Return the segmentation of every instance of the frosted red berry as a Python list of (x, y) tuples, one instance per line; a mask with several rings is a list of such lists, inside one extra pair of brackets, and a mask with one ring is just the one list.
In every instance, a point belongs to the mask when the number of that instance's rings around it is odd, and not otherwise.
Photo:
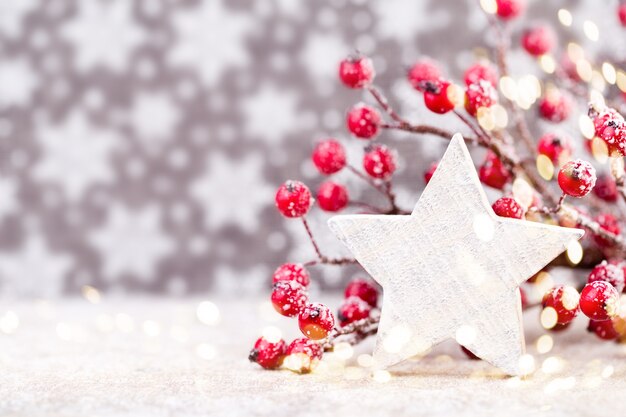
[(563, 163), (568, 160), (571, 155), (572, 151), (571, 141), (568, 138), (561, 135), (557, 135), (552, 133), (547, 133), (540, 137), (537, 146), (538, 153), (547, 156), (555, 165), (559, 166)]
[(348, 297), (355, 296), (359, 298), (368, 303), (371, 307), (376, 307), (378, 299), (378, 290), (375, 285), (368, 280), (357, 278), (349, 282), (345, 290), (344, 295), (347, 299)]
[(495, 89), (491, 83), (483, 80), (469, 85), (466, 90), (465, 95), (465, 108), (468, 113), (475, 117), (479, 108), (489, 108), (497, 102), (497, 94)]
[(501, 161), (493, 152), (489, 151), (487, 154), (486, 158), (479, 170), (479, 177), (482, 183), (491, 187), (498, 189), (503, 189), (506, 184), (512, 177)]
[(427, 58), (423, 58), (415, 63), (409, 70), (407, 76), (408, 79), (413, 88), (421, 92), (425, 91), (429, 82), (433, 83), (440, 79), (443, 74), (435, 62)]
[(521, 14), (524, 10), (526, 6), (526, 0), (496, 0), (496, 14), (501, 18), (505, 20), (513, 19)]
[(371, 59), (368, 57), (360, 55), (355, 56), (351, 56), (341, 61), (339, 67), (339, 76), (344, 85), (352, 89), (362, 88), (370, 84), (374, 80), (375, 72)]
[(322, 346), (314, 341), (307, 338), (299, 338), (292, 341), (287, 348), (286, 356), (283, 362), (284, 367), (292, 371), (300, 373), (309, 373), (315, 368), (321, 359), (323, 354), (323, 350)]
[(312, 154), (312, 160), (319, 172), (325, 175), (333, 174), (344, 168), (346, 164), (346, 153), (342, 144), (338, 141), (334, 139), (327, 139), (317, 143)]
[(265, 369), (275, 369), (281, 366), (287, 351), (287, 345), (285, 341), (281, 339), (276, 342), (271, 342), (261, 336), (256, 342), (253, 348), (250, 352), (248, 358), (250, 361), (258, 364)]
[(305, 287), (308, 287), (310, 280), (310, 276), (308, 272), (305, 267), (301, 264), (297, 263), (285, 263), (278, 267), (274, 272), (272, 276), (272, 281), (274, 284), (280, 281), (294, 281)]
[(328, 181), (321, 184), (317, 192), (317, 202), (322, 210), (330, 212), (336, 212), (346, 207), (349, 199), (346, 187), (338, 183), (332, 181)]
[(524, 32), (521, 39), (523, 48), (530, 54), (534, 56), (540, 56), (545, 54), (554, 48), (556, 44), (556, 35), (552, 29), (548, 26), (538, 26), (529, 29)]
[(599, 281), (604, 281), (610, 284), (620, 293), (624, 290), (625, 282), (623, 269), (618, 265), (617, 265), (603, 261), (593, 268), (588, 277), (588, 283)]
[(576, 160), (570, 161), (563, 165), (558, 174), (558, 183), (563, 193), (573, 197), (582, 197), (588, 194), (594, 186), (596, 182), (596, 172), (594, 167), (588, 162), (578, 159)]
[(575, 318), (578, 312), (579, 304), (579, 294), (573, 287), (560, 285), (553, 288), (545, 294), (542, 301), (542, 305), (544, 309), (549, 307), (554, 309), (557, 315), (557, 324), (567, 324)]
[(365, 104), (359, 104), (350, 109), (347, 115), (347, 126), (349, 131), (355, 136), (362, 139), (370, 139), (377, 135), (381, 121), (381, 116), (377, 110)]
[(626, 3), (621, 3), (618, 7), (617, 12), (618, 18), (622, 26), (626, 27)]
[(438, 164), (438, 162), (432, 162), (429, 167), (424, 173), (424, 180), (427, 185), (429, 183), (437, 168)]
[(554, 89), (548, 91), (544, 97), (543, 96), (539, 102), (539, 114), (542, 118), (551, 122), (558, 123), (564, 121), (570, 116), (572, 109), (571, 98), (558, 90)]
[(291, 218), (303, 217), (308, 211), (311, 205), (311, 193), (306, 185), (298, 181), (289, 180), (279, 187), (275, 197), (275, 204), (280, 213), (286, 217)]
[(345, 299), (344, 300), (338, 310), (337, 319), (342, 327), (359, 320), (365, 319), (369, 317), (372, 308), (369, 304), (358, 297), (352, 296)]
[(620, 335), (615, 328), (612, 320), (604, 320), (602, 321), (590, 320), (587, 330), (594, 333), (598, 338), (605, 340), (613, 340), (617, 339)]
[(524, 215), (524, 211), (520, 204), (513, 198), (509, 197), (502, 197), (495, 201), (492, 207), (497, 216), (517, 219), (521, 219)]
[(298, 322), (301, 332), (310, 339), (317, 340), (327, 337), (328, 333), (334, 328), (335, 322), (334, 316), (328, 307), (320, 303), (308, 303), (301, 311), (298, 317)]
[[(595, 221), (599, 224), (600, 228), (615, 235), (619, 235), (621, 232), (621, 228), (616, 218), (612, 215), (608, 213), (604, 213), (595, 217)], [(607, 248), (613, 246), (613, 243), (600, 235), (594, 234), (593, 239), (596, 244), (602, 248)]]
[(456, 107), (458, 98), (457, 97), (457, 87), (448, 81), (443, 80), (432, 82), (427, 82), (424, 93), (424, 102), (427, 108), (433, 112), (439, 114), (444, 114), (452, 110)]
[(497, 87), (498, 79), (497, 73), (495, 69), (491, 64), (484, 62), (480, 62), (473, 65), (466, 70), (464, 74), (464, 81), (467, 86), (478, 83), (481, 81), (485, 81), (489, 83), (494, 87)]
[(616, 315), (619, 295), (616, 289), (610, 283), (603, 281), (594, 281), (586, 285), (581, 292), (579, 301), (581, 311), (589, 318), (600, 321), (607, 320)]
[(387, 179), (392, 176), (396, 169), (396, 153), (384, 145), (376, 145), (368, 148), (366, 151), (363, 158), (363, 167), (369, 176), (379, 179)]
[(274, 308), (277, 312), (284, 316), (291, 317), (297, 316), (305, 306), (308, 300), (308, 295), (305, 287), (295, 281), (279, 281), (273, 284), (273, 289), (271, 295), (271, 301)]
[(593, 120), (596, 136), (602, 139), (606, 143), (609, 155), (620, 156), (626, 155), (626, 122), (622, 116), (615, 110), (611, 108), (606, 108), (595, 116)]

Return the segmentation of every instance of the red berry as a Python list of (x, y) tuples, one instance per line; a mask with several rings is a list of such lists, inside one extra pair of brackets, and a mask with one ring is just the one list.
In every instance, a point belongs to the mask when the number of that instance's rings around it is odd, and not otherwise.
[(596, 172), (594, 167), (588, 162), (578, 159), (566, 163), (560, 170), (558, 176), (558, 183), (563, 193), (577, 198), (582, 197), (589, 193), (596, 183)]
[(345, 299), (339, 308), (337, 316), (339, 322), (342, 327), (359, 320), (361, 320), (369, 317), (372, 307), (367, 303), (361, 299), (355, 296), (352, 296)]
[(359, 55), (349, 57), (341, 61), (339, 68), (339, 76), (341, 80), (347, 87), (355, 89), (365, 87), (371, 83), (375, 75), (375, 71), (371, 59), (364, 56)]
[(555, 165), (560, 166), (570, 158), (572, 151), (571, 142), (568, 138), (551, 133), (542, 135), (539, 140), (537, 146), (538, 153), (547, 156)]
[(595, 266), (588, 276), (588, 283), (599, 281), (604, 281), (610, 283), (618, 292), (622, 292), (624, 290), (625, 282), (623, 269), (618, 265), (613, 264), (602, 261), (601, 263)]
[(484, 184), (497, 189), (502, 189), (506, 183), (510, 180), (511, 176), (498, 157), (493, 152), (489, 151), (487, 154), (486, 158), (479, 170), (479, 178)]
[[(621, 228), (616, 218), (610, 214), (606, 213), (597, 216), (594, 220), (599, 224), (601, 228), (613, 234), (618, 235), (621, 233)], [(602, 248), (607, 248), (613, 246), (612, 242), (598, 235), (594, 234), (593, 237), (594, 240), (597, 245)]]
[(619, 338), (619, 333), (615, 328), (612, 320), (606, 320), (600, 321), (590, 320), (587, 330), (596, 334), (600, 338), (604, 340), (613, 340)]
[(557, 324), (567, 324), (575, 318), (578, 312), (579, 302), (579, 294), (573, 287), (560, 285), (553, 288), (545, 294), (542, 301), (542, 305), (544, 309), (550, 307), (556, 311), (557, 315)]
[(478, 109), (482, 107), (487, 109), (497, 102), (497, 94), (495, 89), (492, 84), (484, 80), (469, 85), (466, 90), (465, 97), (465, 108), (468, 113), (473, 116), (476, 116)]
[(348, 193), (346, 187), (335, 182), (328, 181), (321, 184), (317, 193), (317, 200), (320, 207), (323, 211), (335, 212), (344, 208), (348, 203)]
[(460, 344), (461, 349), (463, 352), (469, 359), (474, 360), (479, 360), (481, 359), (468, 349), (461, 345)]
[(541, 56), (553, 49), (556, 43), (556, 35), (550, 26), (538, 26), (533, 28), (526, 30), (522, 36), (522, 45), (528, 53), (534, 56)]
[(285, 356), (287, 350), (287, 346), (285, 341), (281, 339), (276, 342), (271, 342), (262, 337), (261, 336), (256, 342), (253, 348), (250, 352), (248, 358), (252, 362), (257, 363), (265, 369), (276, 369), (281, 365)]
[(381, 116), (377, 110), (365, 104), (358, 104), (349, 111), (347, 115), (347, 126), (350, 132), (357, 137), (363, 139), (369, 139), (375, 136), (378, 132), (381, 121)]
[(550, 89), (543, 98), (539, 101), (539, 113), (541, 117), (551, 122), (558, 123), (568, 118), (572, 109), (571, 99), (566, 95), (555, 89)]
[(310, 282), (310, 277), (308, 272), (302, 264), (296, 263), (285, 263), (277, 268), (274, 272), (272, 278), (272, 282), (276, 283), (280, 281), (294, 281), (307, 288)]
[(497, 73), (494, 67), (488, 63), (480, 62), (473, 65), (466, 70), (464, 74), (464, 79), (466, 86), (471, 86), (469, 85), (475, 84), (481, 81), (486, 81), (492, 85), (493, 87), (497, 87), (498, 79)]
[(328, 307), (320, 303), (308, 303), (301, 311), (298, 318), (299, 327), (303, 334), (309, 338), (315, 340), (324, 339), (334, 327), (335, 323), (334, 316)]
[(328, 139), (318, 142), (312, 154), (312, 160), (314, 164), (321, 173), (327, 175), (333, 174), (344, 168), (346, 164), (346, 154), (343, 145), (335, 139)]
[(580, 295), (580, 309), (589, 318), (600, 321), (607, 320), (616, 315), (619, 295), (616, 289), (610, 283), (603, 281), (594, 281), (586, 285), (583, 289)]
[(394, 152), (384, 145), (377, 145), (367, 149), (363, 159), (363, 166), (368, 175), (374, 178), (381, 179), (387, 179), (396, 171), (396, 156)]
[(521, 14), (524, 10), (526, 5), (525, 0), (496, 0), (497, 7), (496, 12), (499, 17), (505, 20), (508, 20), (516, 17)]
[(619, 20), (622, 26), (626, 27), (626, 3), (621, 3), (618, 7), (617, 13), (618, 15)]
[(432, 162), (428, 169), (424, 173), (424, 180), (427, 185), (429, 183), (437, 168), (438, 164), (438, 162), (434, 161), (436, 162)]
[(289, 180), (279, 187), (275, 197), (275, 203), (277, 208), (285, 217), (292, 218), (302, 217), (307, 213), (311, 205), (311, 195), (307, 186), (298, 181)]
[(427, 82), (435, 82), (441, 78), (441, 71), (434, 61), (427, 58), (424, 58), (415, 63), (410, 69), (407, 76), (409, 81), (413, 87), (415, 89), (421, 92), (426, 92)]
[(280, 281), (273, 284), (273, 290), (271, 296), (271, 301), (276, 311), (282, 315), (289, 317), (294, 317), (299, 314), (306, 304), (308, 300), (308, 295), (305, 287), (295, 281)]
[(496, 214), (501, 217), (505, 217), (517, 219), (521, 219), (523, 216), (523, 210), (519, 203), (513, 198), (507, 197), (502, 197), (495, 201), (492, 208)]
[(424, 103), (428, 109), (438, 114), (444, 114), (454, 109), (458, 101), (458, 88), (453, 84), (445, 80), (440, 80), (435, 82), (426, 82), (426, 86), (424, 94)]
[(376, 307), (378, 298), (378, 291), (375, 285), (368, 280), (356, 278), (351, 281), (347, 286), (343, 295), (347, 298), (354, 296), (359, 298), (368, 303), (371, 307)]
[(618, 112), (611, 108), (607, 108), (601, 112), (593, 119), (596, 137), (597, 136), (602, 139), (606, 144), (610, 155), (622, 156), (626, 154), (626, 123), (623, 117)]
[(307, 338), (298, 338), (291, 342), (291, 343), (287, 348), (286, 356), (283, 362), (285, 367), (295, 372), (302, 373), (307, 373), (313, 370), (321, 359), (323, 354), (323, 349), (320, 344)]

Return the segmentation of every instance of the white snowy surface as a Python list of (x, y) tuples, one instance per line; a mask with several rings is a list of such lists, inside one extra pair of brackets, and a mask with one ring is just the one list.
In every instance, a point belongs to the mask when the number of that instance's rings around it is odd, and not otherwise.
[[(298, 375), (285, 371), (265, 371), (247, 361), (247, 352), (264, 327), (271, 325), (282, 329), (289, 338), (297, 336), (295, 322), (281, 318), (267, 309), (266, 297), (255, 299), (212, 299), (220, 311), (220, 321), (212, 326), (198, 321), (196, 311), (201, 299), (186, 300), (132, 298), (111, 300), (105, 297), (96, 305), (81, 299), (68, 299), (51, 302), (30, 301), (2, 302), (0, 309), (0, 416), (273, 416), (453, 416), (580, 416), (621, 415), (626, 409), (626, 348), (614, 343), (601, 342), (584, 330), (586, 320), (579, 318), (571, 328), (554, 336), (554, 349), (546, 354), (537, 354), (534, 341), (544, 332), (538, 329), (538, 310), (525, 312), (527, 349), (535, 358), (538, 370), (527, 379), (509, 378), (485, 362), (467, 360), (454, 343), (441, 345), (423, 359), (404, 363), (392, 370), (389, 382), (375, 382), (368, 369), (357, 366), (354, 359), (348, 360), (347, 368), (331, 364), (329, 355), (320, 370), (310, 375)], [(371, 340), (356, 350), (355, 355), (372, 352)], [(339, 299), (323, 295), (322, 300), (336, 308)]]

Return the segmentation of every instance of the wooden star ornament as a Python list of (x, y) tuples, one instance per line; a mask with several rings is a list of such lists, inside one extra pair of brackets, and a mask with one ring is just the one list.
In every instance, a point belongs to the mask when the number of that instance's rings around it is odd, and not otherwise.
[(476, 355), (512, 375), (520, 374), (520, 359), (525, 351), (519, 286), (567, 248), (569, 244), (583, 236), (583, 230), (548, 225), (522, 220), (498, 217), (493, 211), (481, 186), (470, 155), (461, 135), (457, 134), (452, 139), (437, 169), (410, 215), (341, 215), (329, 219), (329, 227), (348, 248), (363, 267), (383, 288), (384, 296), (373, 358), (377, 367), (388, 367), (416, 355), (425, 354), (432, 346), (453, 337)]

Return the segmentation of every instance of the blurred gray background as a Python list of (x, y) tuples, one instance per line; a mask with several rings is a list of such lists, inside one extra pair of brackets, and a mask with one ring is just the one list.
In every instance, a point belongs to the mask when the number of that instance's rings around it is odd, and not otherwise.
[[(270, 272), (281, 262), (311, 260), (312, 252), (299, 222), (283, 220), (273, 208), (273, 195), (278, 184), (289, 178), (304, 180), (313, 190), (321, 180), (309, 161), (310, 150), (317, 139), (333, 135), (346, 143), (352, 162), (359, 165), (363, 143), (349, 137), (343, 125), (345, 108), (363, 99), (360, 92), (344, 89), (335, 77), (339, 59), (356, 49), (374, 57), (378, 84), (406, 116), (453, 130), (459, 127), (452, 118), (428, 114), (404, 78), (405, 68), (421, 55), (435, 56), (450, 75), (458, 80), (464, 69), (487, 51), (493, 35), (476, 0), (297, 1), (293, 0), (218, 0), (196, 1), (164, 0), (2, 0), (0, 12), (0, 294), (44, 297), (77, 292), (86, 284), (109, 292), (151, 292), (186, 295), (209, 291), (234, 294), (253, 293), (268, 285)], [(617, 1), (589, 0), (585, 1), (530, 1), (526, 19), (512, 25), (516, 34), (511, 58), (513, 74), (540, 73), (535, 63), (516, 47), (520, 28), (538, 20), (551, 22), (561, 35), (560, 47), (572, 39), (584, 45), (591, 56), (625, 56), (624, 33), (613, 16)], [(442, 154), (445, 144), (438, 138), (392, 135), (382, 138), (400, 149), (398, 189), (403, 206), (410, 207), (418, 197), (425, 167)], [(313, 270), (315, 282), (334, 288), (357, 270)], [(310, 221), (327, 248), (341, 250), (325, 230), (326, 215), (314, 210)], [(348, 184), (352, 196), (373, 201), (375, 195), (363, 194), (360, 181), (340, 172), (336, 179)], [(599, 24), (600, 40), (594, 43), (583, 37), (581, 27), (586, 18)], [(571, 29), (558, 24), (557, 9), (567, 7), (575, 17)], [(534, 123), (534, 134), (539, 135), (547, 127)], [(572, 124), (556, 128), (576, 132)]]

